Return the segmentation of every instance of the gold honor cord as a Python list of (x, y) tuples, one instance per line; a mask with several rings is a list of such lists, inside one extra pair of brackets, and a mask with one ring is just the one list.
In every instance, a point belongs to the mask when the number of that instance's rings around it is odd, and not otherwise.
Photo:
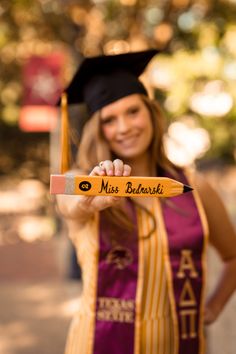
[(57, 194), (79, 195), (96, 196), (109, 196), (132, 197), (142, 197), (146, 196), (157, 197), (173, 197), (192, 190), (192, 188), (177, 181), (166, 177), (139, 177), (131, 176), (133, 177), (101, 176), (75, 176), (67, 174), (68, 175), (51, 175), (50, 188), (50, 194)]

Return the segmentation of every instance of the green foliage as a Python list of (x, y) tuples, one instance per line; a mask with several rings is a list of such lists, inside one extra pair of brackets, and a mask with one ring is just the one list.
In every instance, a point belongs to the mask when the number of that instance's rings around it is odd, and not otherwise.
[(81, 56), (128, 50), (136, 50), (148, 47), (158, 47), (166, 53), (158, 59), (172, 74), (172, 84), (167, 88), (157, 87), (156, 95), (164, 105), (169, 122), (181, 119), (182, 115), (193, 114), (200, 125), (209, 131), (212, 142), (212, 146), (206, 157), (228, 157), (233, 161), (235, 153), (236, 109), (234, 105), (226, 114), (216, 118), (207, 116), (193, 111), (190, 104), (190, 99), (194, 93), (202, 91), (207, 83), (216, 80), (221, 81), (223, 86), (222, 90), (230, 95), (235, 103), (236, 95), (235, 83), (236, 79), (236, 46), (235, 3), (225, 0), (210, 2), (206, 0), (198, 1), (172, 1), (168, 2), (149, 0), (124, 1), (120, 0), (93, 1), (83, 0), (78, 1), (38, 0), (2, 0), (0, 6), (1, 25), (0, 30), (0, 66), (2, 71), (0, 81), (0, 125), (9, 127), (17, 123), (17, 119), (22, 96), (22, 84), (21, 75), (22, 67), (29, 56), (36, 54), (47, 54), (56, 50), (60, 50), (68, 54), (70, 61), (66, 70), (66, 81), (69, 80)]

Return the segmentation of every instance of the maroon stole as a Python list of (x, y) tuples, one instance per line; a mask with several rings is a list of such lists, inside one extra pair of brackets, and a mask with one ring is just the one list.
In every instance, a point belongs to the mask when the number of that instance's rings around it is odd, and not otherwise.
[[(166, 269), (169, 274), (169, 290), (173, 319), (175, 326), (175, 336), (176, 354), (198, 354), (203, 353), (203, 341), (201, 312), (203, 297), (203, 261), (204, 245), (203, 228), (197, 204), (192, 192), (173, 198), (169, 198), (167, 202), (162, 203), (162, 211), (167, 237), (168, 251), (166, 257)], [(109, 223), (102, 212), (100, 216), (99, 236), (100, 250), (98, 264), (96, 314), (93, 354), (134, 354), (139, 353), (135, 349), (135, 341), (136, 299), (139, 263), (138, 236), (138, 231), (135, 227), (132, 234)], [(130, 201), (126, 209), (131, 215), (134, 225), (138, 225), (134, 205)], [(121, 236), (119, 245), (111, 245), (109, 236), (113, 233)], [(187, 183), (184, 175), (182, 182)]]

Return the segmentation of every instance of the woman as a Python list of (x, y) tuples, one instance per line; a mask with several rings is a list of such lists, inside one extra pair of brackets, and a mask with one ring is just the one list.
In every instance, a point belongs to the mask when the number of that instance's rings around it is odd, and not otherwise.
[[(93, 176), (167, 176), (188, 184), (194, 187), (193, 193), (186, 193), (174, 198), (165, 199), (149, 197), (136, 198), (71, 196), (62, 195), (57, 198), (59, 210), (67, 222), (70, 236), (74, 244), (83, 274), (83, 292), (81, 297), (79, 310), (71, 326), (65, 354), (111, 354), (162, 354), (193, 354), (204, 353), (204, 324), (210, 324), (216, 319), (235, 288), (236, 254), (236, 240), (235, 233), (220, 199), (203, 178), (198, 175), (193, 176), (177, 167), (168, 160), (163, 147), (163, 117), (157, 104), (149, 99), (146, 90), (137, 78), (157, 51), (147, 51), (114, 56), (91, 58), (84, 61), (67, 91), (69, 103), (86, 102), (91, 115), (84, 128), (78, 155), (78, 169), (70, 172), (77, 174), (89, 174)], [(215, 291), (205, 303), (205, 257), (208, 235), (210, 241), (218, 251), (223, 261), (223, 271)]]

